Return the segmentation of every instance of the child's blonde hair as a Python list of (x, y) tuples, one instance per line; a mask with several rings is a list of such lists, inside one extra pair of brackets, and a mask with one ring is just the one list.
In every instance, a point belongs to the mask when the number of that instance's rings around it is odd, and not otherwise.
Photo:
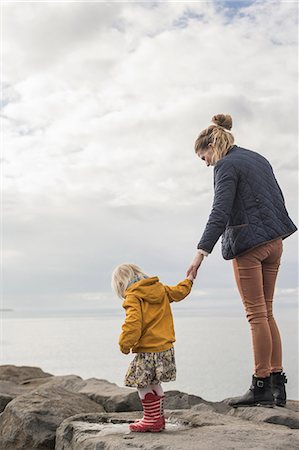
[(115, 292), (120, 298), (124, 298), (124, 294), (130, 283), (130, 282), (136, 278), (136, 280), (148, 277), (142, 270), (141, 268), (136, 265), (132, 264), (121, 264), (115, 268), (112, 274), (112, 279), (111, 284), (112, 288)]

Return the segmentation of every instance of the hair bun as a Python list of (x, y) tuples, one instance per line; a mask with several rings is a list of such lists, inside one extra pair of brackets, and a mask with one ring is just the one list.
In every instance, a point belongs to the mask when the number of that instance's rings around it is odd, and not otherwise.
[(232, 119), (230, 115), (220, 114), (216, 114), (218, 115), (213, 116), (212, 121), (215, 125), (220, 126), (227, 130), (231, 130), (232, 126)]

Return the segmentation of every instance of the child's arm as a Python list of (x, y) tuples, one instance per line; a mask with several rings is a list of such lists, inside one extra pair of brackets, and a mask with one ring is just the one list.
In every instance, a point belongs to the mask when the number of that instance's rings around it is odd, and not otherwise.
[(164, 286), (170, 302), (174, 302), (173, 301), (177, 302), (185, 298), (190, 292), (192, 288), (193, 282), (191, 279), (188, 278), (183, 281), (179, 283), (175, 286)]
[(126, 317), (125, 321), (122, 326), (122, 332), (119, 339), (119, 344), (121, 352), (127, 355), (136, 342), (140, 339), (142, 328), (142, 318), (140, 302), (136, 297), (132, 296), (128, 296), (123, 303), (123, 307), (125, 308), (126, 312)]

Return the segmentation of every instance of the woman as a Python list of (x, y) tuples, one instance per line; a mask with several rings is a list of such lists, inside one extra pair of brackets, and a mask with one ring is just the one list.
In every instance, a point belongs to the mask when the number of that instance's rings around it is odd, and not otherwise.
[(209, 166), (214, 165), (214, 198), (212, 210), (198, 246), (196, 255), (187, 271), (187, 277), (190, 273), (195, 277), (204, 257), (211, 253), (218, 239), (222, 234), (222, 253), (224, 260), (232, 259), (235, 278), (251, 329), (255, 368), (250, 388), (243, 396), (229, 400), (233, 407), (261, 405), (270, 406), (274, 404), (285, 407), (286, 401), (285, 384), (286, 380), (282, 365), (282, 352), (280, 334), (272, 312), (273, 295), (282, 252), (282, 240), (298, 230), (289, 217), (286, 209), (282, 192), (277, 182), (270, 164), (264, 157), (257, 153), (234, 145), (234, 138), (230, 131), (232, 127), (232, 120), (230, 115), (219, 114), (212, 118), (213, 124), (201, 132), (195, 143), (195, 153)]

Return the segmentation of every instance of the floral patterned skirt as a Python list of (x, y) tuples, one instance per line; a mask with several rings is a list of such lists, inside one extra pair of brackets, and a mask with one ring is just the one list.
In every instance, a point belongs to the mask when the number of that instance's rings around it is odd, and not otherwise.
[(125, 386), (143, 388), (151, 384), (157, 384), (170, 381), (175, 381), (176, 377), (176, 369), (174, 351), (173, 347), (165, 351), (159, 352), (145, 352), (137, 353), (136, 355), (130, 364), (124, 382)]

